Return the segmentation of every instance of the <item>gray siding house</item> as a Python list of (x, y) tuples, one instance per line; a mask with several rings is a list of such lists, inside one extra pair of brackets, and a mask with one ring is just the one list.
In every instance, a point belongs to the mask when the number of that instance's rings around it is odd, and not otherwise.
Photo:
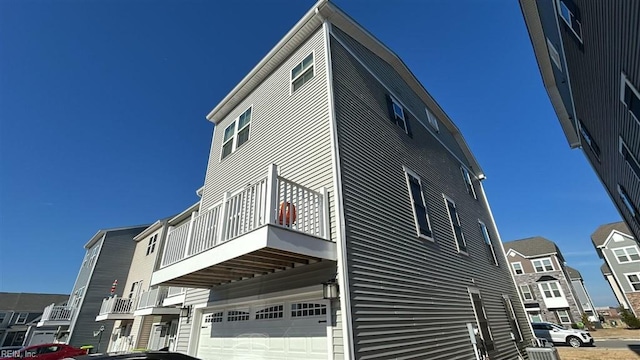
[(5, 346), (21, 346), (34, 345), (42, 343), (52, 342), (56, 339), (57, 331), (57, 327), (53, 326), (38, 327), (37, 325), (43, 315), (43, 309), (50, 304), (61, 304), (68, 300), (69, 295), (55, 294), (25, 293), (18, 293), (0, 292), (0, 347)]
[(515, 359), (533, 338), (481, 183), (485, 176), (455, 124), (393, 52), (332, 3), (320, 0), (206, 117), (216, 125), (200, 205), (190, 221), (169, 231), (160, 264), (153, 274), (151, 285), (194, 287), (187, 294), (178, 332), (177, 349), (204, 359), (251, 358), (306, 359), (475, 358), (488, 353), (492, 359)]
[[(509, 263), (514, 275), (516, 284), (520, 291), (528, 317), (533, 322), (550, 322), (560, 324), (569, 327), (573, 324), (581, 321), (581, 317), (585, 310), (577, 296), (571, 280), (570, 272), (573, 271), (579, 274), (575, 269), (568, 268), (560, 250), (555, 243), (545, 238), (539, 236), (506, 242), (504, 246)], [(586, 297), (590, 298), (587, 293)]]
[(580, 305), (583, 311), (583, 313), (587, 314), (589, 321), (597, 324), (600, 322), (595, 307), (589, 294), (584, 283), (583, 277), (581, 275), (579, 271), (569, 266), (565, 266), (568, 275), (572, 285), (576, 298)]
[[(99, 230), (84, 246), (86, 253), (74, 286), (66, 306), (52, 306), (44, 311), (50, 315), (43, 318), (43, 325), (56, 324), (64, 330), (59, 339), (73, 346), (93, 345), (98, 351), (98, 342), (101, 342), (100, 351), (105, 350), (105, 345), (110, 341), (107, 337), (112, 331), (114, 321), (97, 324), (95, 320), (100, 311), (103, 298), (110, 294), (113, 284), (117, 281), (114, 294), (120, 296), (124, 293), (124, 289), (135, 246), (134, 237), (149, 226), (147, 225)], [(98, 331), (102, 324), (104, 328), (102, 338), (94, 337), (94, 331)]]
[(632, 311), (636, 316), (640, 316), (640, 249), (630, 230), (624, 222), (617, 222), (600, 226), (591, 236), (593, 244), (599, 256), (605, 263), (601, 268), (603, 275), (610, 285), (618, 301), (623, 307)]
[(633, 0), (599, 1), (584, 0), (519, 0), (545, 87), (571, 148), (581, 148), (637, 241), (640, 230), (640, 93), (640, 2)]

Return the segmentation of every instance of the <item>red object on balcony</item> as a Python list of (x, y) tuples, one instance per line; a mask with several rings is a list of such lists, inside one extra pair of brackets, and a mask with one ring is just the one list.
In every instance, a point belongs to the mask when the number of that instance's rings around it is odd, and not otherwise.
[(295, 223), (297, 214), (295, 205), (288, 202), (281, 202), (279, 211), (279, 215), (278, 220), (280, 225), (284, 225), (289, 226), (294, 223)]

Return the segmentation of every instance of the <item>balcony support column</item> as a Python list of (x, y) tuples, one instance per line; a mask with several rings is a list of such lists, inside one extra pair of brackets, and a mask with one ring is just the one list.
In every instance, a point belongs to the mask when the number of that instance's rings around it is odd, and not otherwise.
[(230, 196), (230, 192), (223, 192), (223, 198), (218, 219), (217, 229), (219, 229), (215, 240), (215, 245), (218, 245), (222, 243), (226, 240), (227, 225), (228, 215), (228, 200)]
[(327, 240), (331, 240), (330, 237), (330, 220), (329, 201), (328, 190), (324, 187), (319, 191), (322, 195), (322, 200), (319, 205), (323, 207), (320, 212), (321, 216), (321, 225), (323, 233), (323, 238)]
[(266, 213), (265, 218), (267, 224), (276, 224), (276, 215), (278, 199), (278, 172), (276, 164), (270, 164), (268, 169), (267, 178), (267, 192), (265, 208)]
[(192, 240), (193, 236), (193, 231), (195, 218), (197, 215), (197, 211), (193, 211), (195, 212), (192, 212), (188, 230), (187, 234), (187, 238), (185, 244), (185, 248), (184, 257), (182, 258), (186, 258), (189, 256), (189, 252), (190, 244)]

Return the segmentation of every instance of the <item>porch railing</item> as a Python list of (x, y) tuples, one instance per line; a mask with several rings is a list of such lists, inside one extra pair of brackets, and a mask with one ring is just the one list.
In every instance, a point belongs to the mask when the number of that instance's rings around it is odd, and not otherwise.
[(266, 224), (282, 227), (325, 239), (329, 239), (328, 221), (328, 202), (325, 190), (315, 191), (287, 179), (278, 175), (275, 165), (270, 165), (267, 175), (233, 193), (225, 193), (222, 200), (206, 211), (199, 214), (193, 213), (190, 221), (170, 230), (167, 239), (160, 268), (165, 267), (210, 249), (256, 229)]
[(185, 294), (186, 290), (185, 288), (181, 287), (168, 287), (167, 297), (169, 297), (181, 295)]
[(137, 310), (149, 308), (161, 307), (163, 301), (167, 296), (168, 292), (168, 288), (164, 287), (160, 287), (158, 288), (152, 289), (148, 291), (143, 292), (140, 296), (138, 303)]
[(114, 314), (132, 314), (134, 309), (134, 299), (127, 298), (123, 298), (116, 296), (114, 296), (109, 298), (103, 299), (99, 315)]
[(44, 309), (41, 321), (70, 321), (73, 313), (73, 308), (68, 306), (56, 306), (55, 304), (51, 304)]

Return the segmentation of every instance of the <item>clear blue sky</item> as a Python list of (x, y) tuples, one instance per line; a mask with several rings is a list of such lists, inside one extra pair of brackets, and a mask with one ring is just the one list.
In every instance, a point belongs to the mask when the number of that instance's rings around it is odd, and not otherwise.
[[(101, 228), (150, 223), (178, 212), (198, 200), (194, 191), (203, 185), (213, 126), (204, 116), (251, 70), (315, 2), (311, 0), (297, 1), (156, 1), (0, 0), (0, 291), (70, 293), (84, 254), (83, 244)], [(337, 0), (336, 4), (396, 52), (457, 124), (486, 173), (485, 187), (504, 242), (540, 234), (558, 243), (569, 264), (582, 272), (596, 305), (615, 305), (614, 297), (599, 271), (600, 261), (590, 241), (590, 234), (601, 224), (621, 220), (604, 189), (580, 150), (570, 150), (545, 92), (517, 1), (355, 1)]]

